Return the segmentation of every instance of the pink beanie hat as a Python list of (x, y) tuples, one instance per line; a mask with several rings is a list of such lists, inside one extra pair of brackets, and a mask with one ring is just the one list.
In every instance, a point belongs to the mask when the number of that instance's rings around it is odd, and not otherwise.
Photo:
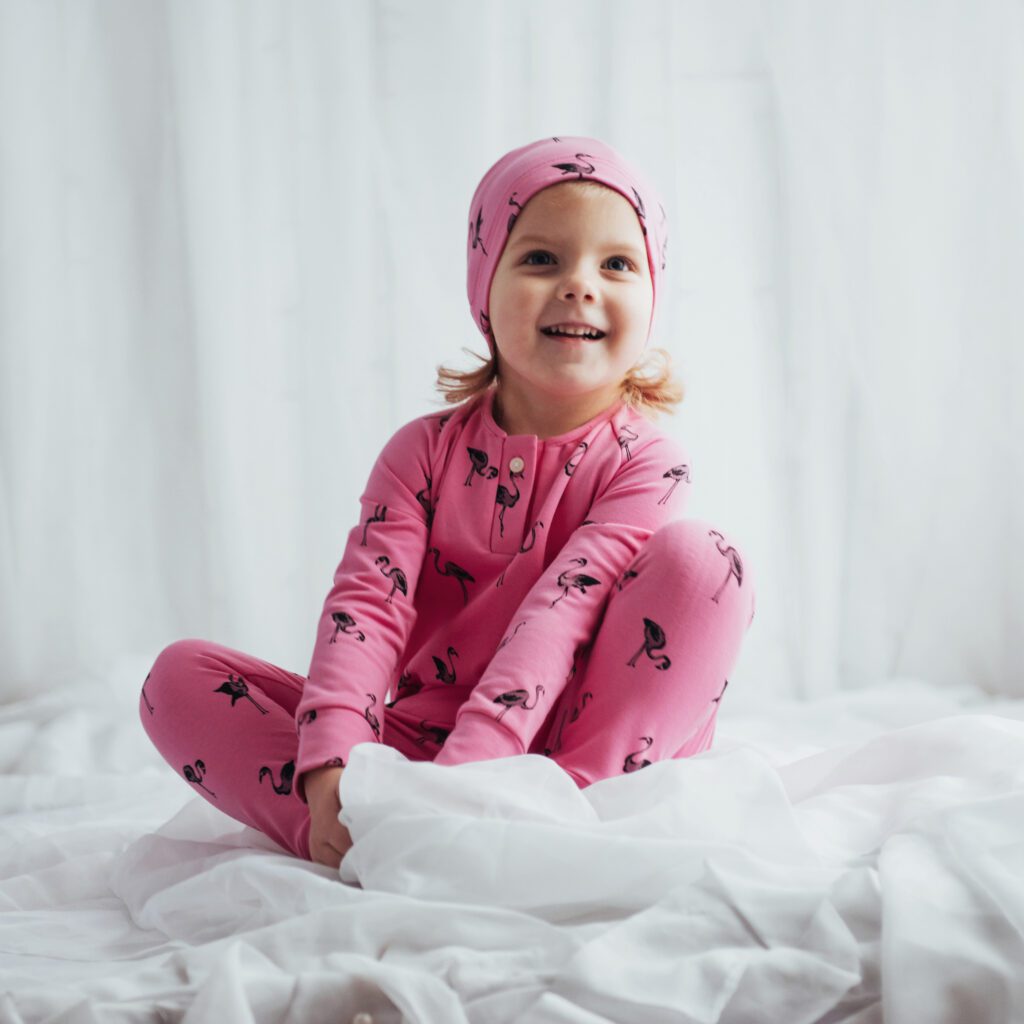
[(667, 214), (658, 194), (643, 174), (610, 146), (594, 138), (577, 136), (546, 137), (510, 151), (490, 167), (477, 186), (471, 202), (467, 254), (468, 266), (467, 289), (472, 317), (487, 340), (493, 355), (494, 350), (489, 318), (489, 292), (494, 273), (518, 215), (529, 199), (540, 190), (557, 182), (584, 180), (596, 181), (610, 187), (625, 197), (635, 209), (644, 236), (653, 291), (652, 307), (645, 347), (653, 331), (659, 286), (666, 268)]

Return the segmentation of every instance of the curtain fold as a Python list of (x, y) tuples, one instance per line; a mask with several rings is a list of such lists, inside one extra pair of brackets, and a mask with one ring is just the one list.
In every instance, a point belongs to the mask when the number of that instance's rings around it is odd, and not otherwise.
[(658, 425), (684, 439), (694, 459), (690, 516), (713, 520), (741, 540), (757, 571), (758, 605), (729, 696), (750, 704), (911, 676), (1020, 696), (1024, 691), (1024, 462), (1020, 454), (1024, 360), (1020, 282), (1024, 266), (1024, 8), (1010, 0), (915, 2), (554, 2), (211, 2), (0, 0), (0, 701), (35, 692), (60, 676), (102, 675), (119, 656), (155, 653), (178, 637), (205, 636), (301, 671), (370, 466), (389, 435), (409, 418), (444, 407), (434, 384), (437, 365), (478, 366), (463, 349), (487, 354), (464, 295), (468, 203), (478, 178), (505, 150), (551, 133), (602, 136), (648, 170), (668, 200), (670, 280), (657, 345), (670, 351), (687, 400)]

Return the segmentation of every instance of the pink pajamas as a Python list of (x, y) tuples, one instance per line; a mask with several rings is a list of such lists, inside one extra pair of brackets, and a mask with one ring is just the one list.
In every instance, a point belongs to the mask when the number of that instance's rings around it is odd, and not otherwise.
[(345, 765), (356, 742), (386, 742), (411, 759), (451, 764), (528, 752), (550, 756), (581, 786), (664, 759), (692, 756), (711, 747), (720, 700), (754, 611), (754, 583), (737, 547), (709, 523), (678, 517), (690, 482), (689, 460), (676, 442), (622, 402), (558, 439), (506, 434), (493, 420), (491, 391), (449, 413), (423, 415), (400, 428), (381, 451), (361, 500), (362, 521), (352, 529), (320, 617), (310, 671), (304, 676), (210, 641), (180, 640), (161, 651), (147, 677), (140, 700), (142, 724), (159, 751), (196, 791), (231, 816), (266, 833), (287, 850), (308, 860), (309, 815), (302, 784), (304, 773), (327, 764)]

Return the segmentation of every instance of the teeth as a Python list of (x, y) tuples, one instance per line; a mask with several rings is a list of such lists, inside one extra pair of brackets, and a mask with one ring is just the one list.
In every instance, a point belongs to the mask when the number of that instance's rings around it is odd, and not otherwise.
[(591, 329), (587, 329), (571, 327), (563, 327), (556, 325), (556, 326), (543, 329), (543, 332), (549, 335), (556, 334), (564, 334), (568, 335), (595, 338), (601, 336), (601, 332)]

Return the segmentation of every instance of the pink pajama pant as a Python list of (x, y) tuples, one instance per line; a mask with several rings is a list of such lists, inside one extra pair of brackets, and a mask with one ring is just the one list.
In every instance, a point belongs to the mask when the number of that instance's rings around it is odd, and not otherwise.
[[(718, 710), (744, 635), (754, 617), (754, 587), (750, 572), (736, 547), (707, 522), (689, 519), (668, 523), (649, 538), (611, 589), (590, 645), (580, 649), (567, 684), (528, 751), (548, 755), (582, 786), (665, 759), (690, 757), (711, 748)], [(173, 642), (158, 655), (142, 687), (139, 710), (144, 729), (161, 754), (195, 791), (234, 819), (260, 830), (293, 855), (309, 860), (309, 810), (290, 784), (298, 746), (295, 713), (306, 677), (212, 641), (185, 639)], [(400, 701), (382, 707), (382, 740), (412, 760), (433, 760), (437, 749), (427, 749), (417, 722), (406, 719)], [(243, 678), (249, 692), (242, 698), (228, 680)], [(586, 714), (589, 701), (599, 714)]]

